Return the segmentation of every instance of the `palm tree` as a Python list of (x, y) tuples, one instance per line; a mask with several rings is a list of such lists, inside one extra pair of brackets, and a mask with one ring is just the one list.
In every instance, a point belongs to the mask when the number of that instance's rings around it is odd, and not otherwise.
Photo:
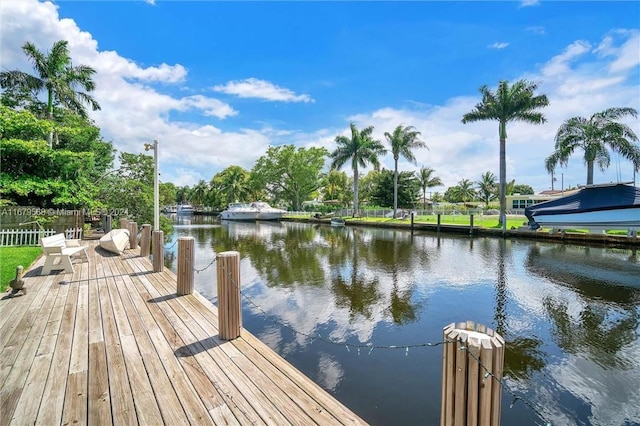
[(492, 172), (488, 171), (481, 175), (481, 180), (477, 182), (478, 191), (481, 199), (484, 201), (486, 206), (488, 206), (489, 202), (495, 198), (496, 194), (496, 180), (495, 176)]
[(401, 156), (408, 161), (415, 163), (415, 157), (412, 150), (416, 148), (428, 148), (425, 143), (417, 138), (421, 134), (412, 126), (406, 126), (398, 125), (393, 132), (394, 133), (385, 132), (385, 136), (390, 144), (394, 160), (394, 193), (393, 218), (397, 217), (397, 207), (398, 175), (398, 161)]
[(632, 142), (638, 141), (638, 137), (628, 125), (617, 122), (620, 118), (627, 116), (637, 118), (637, 111), (632, 108), (610, 108), (604, 111), (594, 114), (588, 119), (581, 117), (574, 117), (567, 120), (560, 127), (555, 137), (555, 150), (545, 161), (545, 165), (548, 172), (552, 173), (557, 165), (566, 166), (569, 158), (578, 147), (584, 150), (584, 160), (587, 165), (587, 185), (593, 185), (594, 162), (596, 162), (603, 172), (610, 164), (609, 147), (634, 163), (634, 170), (640, 169), (640, 147)]
[(208, 194), (209, 188), (208, 184), (204, 180), (200, 180), (197, 185), (192, 188), (190, 193), (190, 197), (193, 204), (197, 206), (202, 206), (206, 200)]
[(435, 170), (431, 168), (422, 167), (417, 173), (418, 181), (423, 193), (423, 210), (426, 210), (426, 189), (431, 187), (442, 186), (442, 183), (440, 178), (436, 176), (432, 176)]
[[(67, 40), (61, 40), (54, 43), (50, 52), (46, 54), (38, 50), (33, 43), (27, 42), (23, 45), (22, 49), (33, 64), (36, 75), (32, 75), (18, 70), (0, 72), (0, 86), (4, 88), (11, 87), (38, 92), (43, 90), (47, 90), (47, 116), (49, 120), (53, 120), (53, 113), (54, 101), (84, 118), (88, 116), (87, 111), (84, 104), (89, 104), (94, 111), (100, 109), (98, 102), (87, 93), (95, 89), (95, 83), (91, 78), (96, 71), (91, 67), (84, 65), (73, 66), (69, 55), (68, 44)], [(48, 136), (48, 141), (50, 148), (52, 145), (52, 131)], [(76, 91), (78, 87), (83, 89), (87, 92)]]
[(373, 139), (371, 135), (374, 128), (370, 126), (362, 130), (358, 130), (354, 123), (350, 123), (351, 135), (351, 139), (343, 135), (336, 136), (335, 140), (337, 147), (335, 151), (330, 155), (332, 159), (331, 168), (338, 169), (350, 161), (354, 176), (354, 217), (357, 213), (358, 207), (358, 167), (365, 167), (369, 164), (373, 165), (376, 170), (379, 168), (379, 163), (378, 156), (383, 155), (387, 152), (380, 141)]
[(457, 193), (461, 201), (464, 202), (472, 201), (476, 198), (476, 193), (473, 188), (474, 182), (467, 179), (462, 179), (458, 182), (457, 187)]
[(507, 137), (506, 126), (509, 121), (521, 121), (533, 124), (541, 124), (547, 121), (544, 115), (536, 110), (548, 106), (549, 102), (546, 95), (535, 95), (537, 84), (520, 79), (510, 86), (508, 81), (500, 81), (496, 92), (491, 91), (486, 85), (479, 88), (483, 100), (476, 105), (474, 109), (463, 116), (462, 123), (492, 120), (498, 121), (499, 125), (500, 154), (499, 181), (500, 215), (500, 221), (502, 225), (503, 235), (506, 231), (506, 141)]

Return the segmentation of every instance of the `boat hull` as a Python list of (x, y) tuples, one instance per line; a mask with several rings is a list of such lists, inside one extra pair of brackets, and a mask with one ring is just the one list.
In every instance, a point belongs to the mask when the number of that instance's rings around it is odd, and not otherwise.
[(257, 212), (230, 211), (222, 211), (221, 214), (221, 219), (225, 220), (244, 221), (253, 221), (257, 220), (258, 214)]
[(117, 254), (121, 254), (129, 245), (129, 231), (126, 229), (114, 229), (100, 238), (99, 243), (100, 247), (107, 251)]
[(597, 231), (612, 230), (619, 230), (636, 231), (640, 230), (640, 206), (620, 209), (599, 210), (587, 212), (540, 215), (534, 216), (535, 222), (542, 227), (549, 228), (562, 228), (585, 229)]

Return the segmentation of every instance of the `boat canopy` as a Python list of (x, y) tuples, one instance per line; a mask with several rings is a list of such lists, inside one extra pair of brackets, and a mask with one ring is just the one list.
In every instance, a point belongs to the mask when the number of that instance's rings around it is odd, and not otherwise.
[(525, 215), (532, 226), (535, 221), (536, 216), (564, 214), (571, 213), (580, 213), (594, 211), (631, 208), (640, 206), (640, 189), (632, 185), (622, 184), (601, 185), (584, 187), (577, 193), (567, 196), (533, 205), (525, 208)]

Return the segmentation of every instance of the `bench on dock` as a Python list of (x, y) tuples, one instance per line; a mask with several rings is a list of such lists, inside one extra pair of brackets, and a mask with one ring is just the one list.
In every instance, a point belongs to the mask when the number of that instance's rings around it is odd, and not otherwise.
[(40, 243), (43, 250), (43, 253), (46, 257), (42, 270), (41, 275), (47, 275), (53, 270), (64, 270), (65, 273), (74, 273), (74, 270), (71, 258), (79, 254), (84, 260), (89, 261), (85, 247), (81, 246), (79, 239), (74, 239), (66, 240), (64, 234), (60, 233), (49, 237), (44, 237), (40, 239)]

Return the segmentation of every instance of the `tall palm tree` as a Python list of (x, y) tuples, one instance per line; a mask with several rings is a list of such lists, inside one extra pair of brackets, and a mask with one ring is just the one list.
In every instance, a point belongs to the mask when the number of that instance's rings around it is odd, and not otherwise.
[(510, 86), (508, 81), (500, 81), (495, 93), (486, 86), (482, 86), (479, 90), (482, 95), (482, 101), (476, 105), (474, 109), (463, 116), (462, 123), (492, 120), (498, 121), (499, 125), (500, 154), (499, 179), (500, 219), (502, 225), (503, 235), (506, 231), (506, 141), (507, 137), (506, 126), (508, 122), (519, 121), (534, 124), (541, 124), (547, 121), (542, 113), (536, 111), (550, 104), (546, 95), (536, 95), (537, 84), (520, 79)]
[(496, 194), (496, 181), (495, 176), (492, 172), (488, 171), (481, 175), (481, 180), (477, 182), (477, 185), (480, 198), (484, 201), (486, 206), (488, 206), (489, 202), (495, 198)]
[(594, 114), (588, 119), (581, 117), (574, 117), (567, 120), (560, 127), (555, 137), (555, 150), (545, 161), (546, 170), (552, 173), (557, 165), (566, 166), (569, 158), (578, 147), (584, 150), (584, 160), (587, 165), (587, 185), (593, 184), (594, 161), (603, 172), (610, 164), (610, 156), (608, 148), (620, 154), (633, 162), (635, 171), (640, 168), (640, 147), (633, 142), (638, 141), (638, 137), (628, 125), (616, 121), (628, 115), (637, 119), (637, 111), (632, 108), (610, 108), (604, 111)]
[(372, 139), (373, 125), (362, 130), (358, 130), (354, 123), (350, 123), (351, 134), (351, 138), (343, 135), (336, 136), (335, 140), (337, 147), (335, 151), (331, 153), (330, 157), (332, 158), (331, 169), (338, 169), (348, 162), (350, 162), (354, 175), (354, 217), (357, 213), (358, 209), (358, 167), (366, 167), (369, 163), (377, 170), (380, 166), (378, 157), (385, 154), (386, 150), (379, 140)]
[[(84, 65), (73, 66), (69, 53), (67, 40), (61, 40), (54, 43), (51, 51), (47, 54), (40, 51), (31, 42), (26, 42), (22, 48), (27, 57), (33, 64), (36, 75), (32, 75), (18, 70), (0, 72), (0, 84), (1, 88), (13, 87), (38, 92), (46, 89), (47, 95), (47, 116), (49, 120), (53, 120), (54, 101), (86, 119), (88, 115), (84, 104), (89, 104), (94, 111), (100, 109), (98, 102), (87, 93), (95, 89), (95, 83), (92, 78), (96, 71), (91, 67)], [(52, 145), (52, 131), (48, 136), (48, 141), (50, 148)], [(83, 89), (87, 92), (77, 91), (78, 88)]]
[(385, 132), (385, 136), (391, 147), (391, 151), (394, 159), (394, 193), (393, 218), (397, 217), (397, 207), (398, 175), (398, 161), (401, 156), (408, 161), (415, 163), (415, 157), (412, 150), (416, 148), (428, 148), (425, 142), (417, 138), (421, 133), (412, 126), (406, 126), (398, 125), (393, 132), (394, 133)]
[(436, 176), (432, 176), (436, 171), (432, 168), (422, 167), (417, 173), (418, 181), (423, 193), (423, 210), (426, 210), (426, 189), (431, 187), (442, 186), (442, 182), (440, 178)]

